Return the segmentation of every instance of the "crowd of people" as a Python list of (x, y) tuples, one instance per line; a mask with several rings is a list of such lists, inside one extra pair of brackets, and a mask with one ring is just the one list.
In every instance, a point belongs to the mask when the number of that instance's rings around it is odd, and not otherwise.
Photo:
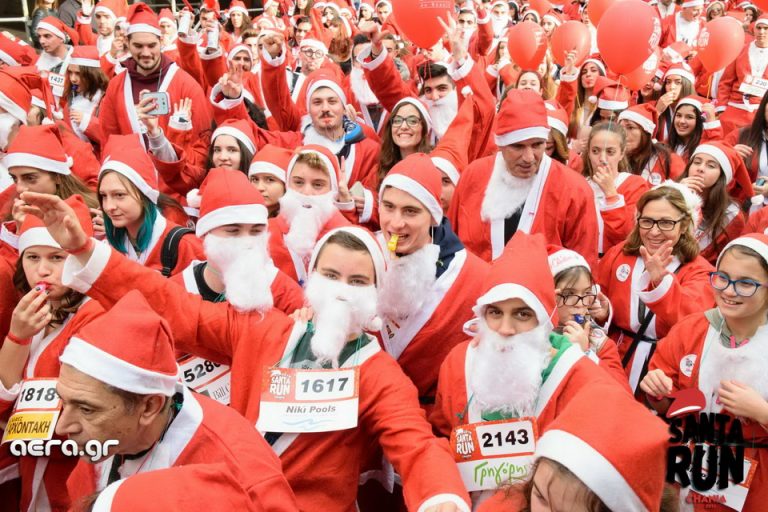
[[(25, 511), (154, 510), (380, 512), (762, 510), (768, 495), (768, 187), (768, 16), (748, 1), (651, 0), (658, 63), (636, 90), (603, 59), (587, 1), (470, 0), (445, 4), (436, 44), (420, 49), (405, 19), (405, 2), (266, 0), (261, 8), (209, 0), (174, 11), (119, 0), (39, 0), (31, 22), (32, 42), (0, 33), (0, 391), (0, 509)], [(721, 17), (745, 45), (722, 69), (713, 70), (701, 54)], [(17, 454), (18, 445), (42, 440), (116, 442), (98, 457), (72, 456), (56, 447), (41, 455)], [(538, 26), (540, 54), (536, 65), (520, 64), (513, 29)], [(582, 49), (557, 49), (562, 28), (577, 24), (587, 37)], [(731, 424), (727, 440), (705, 433)], [(724, 452), (737, 453), (729, 481)]]

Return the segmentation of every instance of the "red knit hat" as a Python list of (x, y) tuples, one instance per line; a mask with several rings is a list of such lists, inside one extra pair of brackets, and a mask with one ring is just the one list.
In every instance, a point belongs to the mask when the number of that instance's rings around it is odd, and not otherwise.
[(133, 289), (117, 302), (109, 311), (84, 326), (73, 336), (60, 357), (60, 361), (93, 378), (121, 390), (142, 395), (159, 394), (172, 397), (176, 392), (179, 382), (171, 329), (165, 320), (154, 311), (139, 291)]
[(77, 65), (83, 67), (100, 68), (100, 58), (98, 50), (96, 46), (76, 46), (73, 50), (69, 64)]
[(157, 172), (149, 156), (142, 146), (138, 134), (129, 134), (127, 135), (111, 135), (106, 144), (103, 151), (104, 158), (99, 173), (99, 178), (108, 171), (114, 171), (127, 178), (146, 197), (156, 204), (159, 196)]
[(218, 135), (230, 135), (240, 142), (253, 154), (255, 154), (257, 150), (256, 143), (256, 138), (250, 125), (247, 121), (243, 120), (228, 119), (218, 127), (216, 128), (211, 137), (211, 141), (212, 145)]
[(79, 34), (59, 19), (53, 16), (47, 16), (40, 21), (36, 26), (36, 30), (46, 30), (58, 37), (66, 42), (71, 41), (73, 45), (77, 45), (79, 42)]
[(743, 160), (739, 155), (734, 148), (722, 142), (711, 142), (699, 145), (693, 152), (690, 158), (691, 161), (697, 154), (705, 154), (712, 157), (719, 163), (721, 170), (725, 177), (727, 186), (734, 182), (735, 189), (738, 189), (733, 195), (741, 200), (746, 200), (753, 194), (752, 183), (749, 173)]
[(718, 266), (723, 255), (727, 250), (734, 246), (741, 246), (749, 248), (756, 252), (762, 257), (766, 264), (768, 264), (768, 235), (761, 233), (753, 233), (744, 235), (729, 242), (723, 249), (718, 257), (716, 267)]
[(247, 177), (243, 173), (229, 169), (214, 168), (209, 171), (199, 191), (193, 190), (187, 196), (189, 207), (200, 208), (200, 214), (196, 226), (196, 236), (201, 237), (217, 227), (232, 224), (267, 224), (268, 214), (263, 197), (259, 191), (251, 185)]
[(545, 101), (546, 110), (547, 108), (548, 123), (551, 129), (553, 129), (562, 134), (563, 136), (567, 137), (569, 121), (568, 115), (564, 109), (554, 100)]
[(138, 3), (130, 6), (127, 15), (127, 20), (129, 24), (127, 35), (138, 33), (149, 33), (161, 37), (158, 16), (149, 6), (143, 3)]
[[(27, 214), (18, 232), (18, 253), (21, 254), (28, 248), (34, 246), (44, 246), (58, 248), (62, 248), (51, 236), (44, 222), (36, 216), (31, 214)], [(83, 199), (80, 195), (74, 194), (64, 201), (74, 210), (82, 228), (89, 237), (93, 235), (93, 226), (89, 210)]]
[(126, 16), (127, 10), (126, 2), (123, 0), (100, 0), (93, 9), (94, 16), (99, 13), (107, 14), (115, 19)]
[(498, 147), (510, 145), (525, 140), (537, 138), (548, 139), (550, 129), (547, 118), (547, 111), (541, 95), (533, 91), (512, 89), (504, 100), (498, 113), (495, 136), (495, 142)]
[(73, 161), (65, 152), (60, 131), (55, 125), (26, 126), (22, 124), (17, 135), (7, 149), (7, 153), (3, 161), (6, 168), (26, 166), (48, 172), (66, 175), (70, 175)]
[(621, 112), (618, 118), (619, 121), (624, 120), (633, 122), (637, 124), (646, 132), (652, 136), (655, 132), (658, 120), (658, 113), (654, 105), (649, 103), (640, 104), (634, 105)]
[(20, 40), (15, 41), (0, 33), (0, 60), (10, 66), (28, 66), (34, 64), (38, 57), (33, 47)]
[(336, 156), (330, 150), (323, 146), (315, 145), (307, 145), (297, 148), (292, 158), (289, 163), (285, 182), (288, 183), (292, 172), (298, 158), (303, 154), (316, 154), (325, 165), (326, 169), (329, 173), (331, 184), (331, 188), (333, 192), (338, 192), (338, 187), (341, 176), (341, 170)]
[(404, 191), (419, 201), (430, 213), (434, 221), (438, 225), (442, 222), (443, 212), (440, 200), (442, 189), (442, 176), (428, 155), (421, 153), (415, 153), (398, 162), (387, 174), (382, 181), (379, 191), (380, 201), (383, 196), (385, 189), (391, 187)]
[(269, 174), (275, 177), (285, 184), (286, 182), (286, 173), (294, 154), (291, 150), (270, 144), (267, 144), (258, 151), (251, 162), (248, 173), (249, 177), (258, 174)]
[(244, 16), (249, 16), (248, 10), (247, 10), (246, 6), (242, 0), (232, 0), (229, 7), (228, 11), (230, 14), (234, 12), (241, 12)]
[(474, 114), (475, 102), (472, 94), (466, 96), (460, 105), (456, 115), (437, 145), (430, 153), (430, 158), (435, 166), (446, 174), (454, 185), (457, 185), (461, 174), (468, 164), (468, 143), (471, 139), (474, 126)]
[(567, 468), (605, 503), (608, 509), (626, 512), (642, 512), (659, 509), (664, 486), (666, 457), (669, 435), (666, 424), (638, 403), (617, 386), (602, 385), (596, 388), (588, 388), (576, 395), (542, 435), (536, 447), (534, 458), (544, 457), (561, 464)]
[(528, 234), (518, 230), (506, 245), (501, 256), (492, 262), (491, 269), (483, 284), (483, 294), (479, 297), (473, 310), (476, 316), (481, 317), (485, 306), (513, 298), (523, 299), (526, 305), (535, 311), (539, 324), (553, 327), (551, 319), (556, 310), (554, 281), (549, 267), (545, 240), (542, 234)]

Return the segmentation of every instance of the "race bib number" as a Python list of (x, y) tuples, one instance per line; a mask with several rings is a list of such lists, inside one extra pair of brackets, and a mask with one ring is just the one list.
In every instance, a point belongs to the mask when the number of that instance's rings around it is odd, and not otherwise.
[(64, 95), (64, 91), (65, 79), (64, 75), (55, 73), (48, 73), (48, 81), (51, 88), (54, 96), (61, 97)]
[(471, 492), (496, 489), (503, 485), (527, 479), (533, 462), (533, 455), (538, 437), (536, 418), (527, 417), (522, 419), (485, 422), (459, 426), (453, 429), (450, 438), (450, 445), (457, 465), (467, 490)]
[(742, 83), (739, 88), (739, 92), (753, 96), (762, 97), (768, 90), (768, 80), (762, 78), (752, 77), (747, 77)]
[(263, 373), (259, 419), (256, 426), (262, 432), (306, 433), (344, 430), (356, 427), (358, 423), (359, 385), (359, 368), (320, 370), (307, 370), (284, 368), (267, 367)]
[(197, 356), (187, 355), (179, 360), (179, 364), (183, 377), (186, 386), (194, 391), (207, 396), (225, 405), (230, 405), (230, 399), (231, 373), (229, 366), (213, 362)]
[(53, 437), (57, 420), (60, 414), (61, 406), (61, 400), (56, 391), (57, 379), (26, 379), (22, 384), (20, 393), (10, 417), (5, 428), (1, 443), (17, 440), (27, 441), (32, 440), (49, 440)]

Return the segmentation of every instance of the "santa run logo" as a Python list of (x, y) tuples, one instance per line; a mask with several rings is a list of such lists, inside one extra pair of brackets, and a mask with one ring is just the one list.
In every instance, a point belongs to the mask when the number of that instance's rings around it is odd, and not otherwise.
[(456, 454), (466, 459), (470, 458), (474, 452), (475, 448), (471, 431), (461, 429), (457, 429), (455, 434), (456, 436)]
[(283, 373), (279, 370), (272, 370), (270, 377), (269, 392), (273, 395), (275, 399), (285, 399), (290, 393), (291, 380), (289, 375)]
[(697, 44), (699, 51), (707, 47), (709, 43), (709, 39), (710, 35), (708, 30), (705, 26), (701, 31), (698, 38)]

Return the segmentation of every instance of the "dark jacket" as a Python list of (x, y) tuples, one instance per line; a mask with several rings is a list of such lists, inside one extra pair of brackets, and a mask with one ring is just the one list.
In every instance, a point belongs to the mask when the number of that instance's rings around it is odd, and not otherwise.
[(38, 8), (33, 13), (29, 22), (28, 29), (29, 37), (36, 49), (41, 49), (36, 31), (37, 26), (42, 19), (49, 16), (59, 17), (55, 9), (48, 9)]
[(81, 0), (64, 0), (59, 7), (59, 18), (67, 25), (73, 28), (75, 27), (75, 23), (77, 19), (77, 14), (81, 7)]

